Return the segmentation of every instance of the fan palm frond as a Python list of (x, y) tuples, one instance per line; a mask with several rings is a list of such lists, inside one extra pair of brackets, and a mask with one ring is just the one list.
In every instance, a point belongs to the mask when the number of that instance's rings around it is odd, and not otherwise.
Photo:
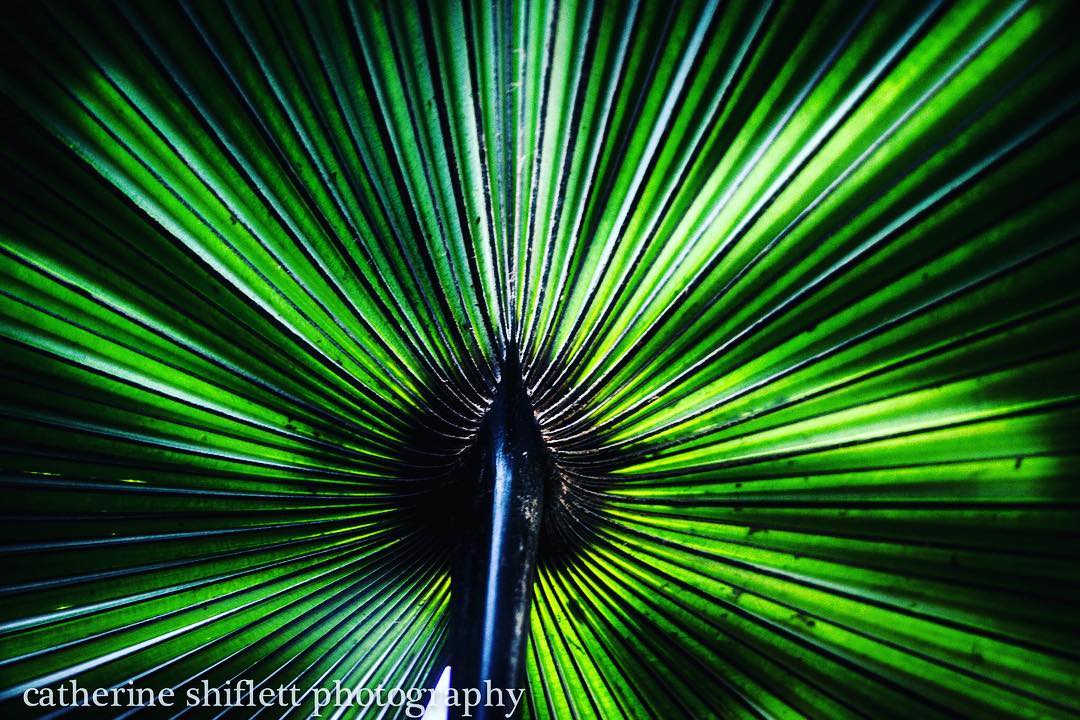
[(308, 717), (320, 687), (430, 687), (448, 663), (458, 684), (489, 679), (527, 688), (522, 712), (532, 718), (820, 717), (1071, 717), (1077, 715), (1078, 461), (1080, 418), (1080, 286), (1076, 15), (1069, 2), (847, 3), (635, 2), (71, 3), (50, 1), (8, 8), (0, 45), (4, 138), (0, 146), (0, 349), (4, 522), (0, 664), (1, 712), (24, 713), (23, 692), (77, 680), (83, 687), (221, 688), (247, 678), (260, 687), (297, 686), (301, 700), (275, 713)]

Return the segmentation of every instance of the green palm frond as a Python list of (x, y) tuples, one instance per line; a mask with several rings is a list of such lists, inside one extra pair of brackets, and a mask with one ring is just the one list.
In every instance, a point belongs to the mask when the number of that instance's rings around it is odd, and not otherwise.
[[(0, 714), (25, 714), (23, 691), (77, 680), (83, 687), (222, 687), (246, 677), (265, 687), (431, 687), (447, 663), (465, 673), (479, 632), (459, 599), (502, 557), (521, 585), (522, 637), (493, 632), (523, 654), (524, 715), (531, 718), (1074, 717), (1080, 714), (1078, 476), (1080, 442), (1080, 197), (1076, 11), (1067, 1), (933, 3), (557, 1), (75, 3), (52, 1), (7, 7), (1, 42), (0, 351), (4, 527), (0, 599)], [(533, 484), (509, 534), (524, 558), (485, 545), (493, 511), (475, 482), (500, 483), (504, 470)], [(314, 698), (274, 713), (307, 718)]]

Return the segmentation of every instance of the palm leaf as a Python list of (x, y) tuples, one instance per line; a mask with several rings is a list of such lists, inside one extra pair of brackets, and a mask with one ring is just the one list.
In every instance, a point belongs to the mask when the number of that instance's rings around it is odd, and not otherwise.
[[(44, 3), (8, 8), (0, 60), (4, 128), (0, 236), (4, 533), (0, 667), (3, 713), (25, 713), (23, 691), (76, 680), (85, 687), (221, 688), (247, 677), (263, 687), (430, 687), (445, 665), (526, 686), (527, 717), (1060, 717), (1077, 715), (1077, 517), (1079, 253), (1075, 12), (1067, 2), (850, 3), (450, 2), (424, 3)], [(506, 510), (521, 557), (488, 542), (499, 449), (522, 458), (511, 473), (541, 513)], [(496, 668), (476, 669), (480, 618), (491, 637)], [(460, 600), (472, 590), (500, 604), (500, 615)], [(492, 585), (485, 558), (501, 559), (512, 578)], [(284, 713), (306, 718), (315, 707), (310, 692)]]

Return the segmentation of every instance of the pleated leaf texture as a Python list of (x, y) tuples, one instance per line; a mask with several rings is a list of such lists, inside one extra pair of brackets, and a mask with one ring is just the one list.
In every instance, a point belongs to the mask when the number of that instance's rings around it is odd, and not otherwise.
[[(3, 550), (0, 574), (0, 714), (21, 714), (23, 690), (77, 680), (83, 687), (189, 687), (253, 679), (261, 685), (431, 687), (447, 662), (453, 521), (446, 518), (447, 479), (475, 438), (508, 352), (520, 353), (523, 384), (557, 470), (556, 492), (546, 495), (526, 648), (526, 718), (1051, 718), (1078, 716), (1080, 552), (1080, 245), (1077, 13), (1070, 2), (626, 2), (544, 1), (43, 3), (5, 6), (1, 48), (0, 324)], [(133, 715), (214, 717), (221, 709), (132, 709)], [(311, 695), (297, 708), (262, 713), (308, 717)], [(366, 717), (399, 710), (343, 708)]]

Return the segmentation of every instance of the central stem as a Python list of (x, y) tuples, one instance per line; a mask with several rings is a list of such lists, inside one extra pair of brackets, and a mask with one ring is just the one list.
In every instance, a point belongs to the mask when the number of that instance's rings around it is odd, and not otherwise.
[[(452, 568), (450, 648), (453, 685), (459, 689), (491, 687), (505, 689), (523, 688), (524, 656), (544, 488), (553, 469), (523, 384), (516, 354), (511, 353), (503, 367), (492, 403), (478, 431), (477, 440), (461, 470), (465, 496), (459, 519), (459, 543), (456, 549)], [(506, 709), (480, 707), (472, 709), (474, 718), (503, 717)]]

